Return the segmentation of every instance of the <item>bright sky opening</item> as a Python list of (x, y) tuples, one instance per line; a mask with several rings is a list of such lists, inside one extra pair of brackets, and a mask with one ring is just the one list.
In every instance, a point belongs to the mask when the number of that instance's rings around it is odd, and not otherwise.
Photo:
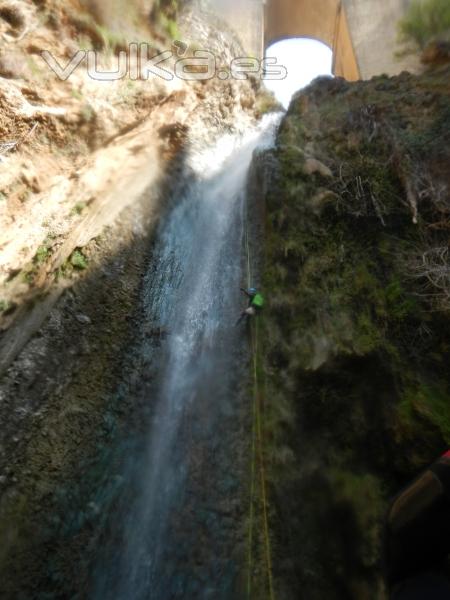
[(322, 43), (312, 39), (297, 38), (279, 41), (267, 48), (266, 57), (277, 58), (277, 63), (286, 67), (288, 72), (287, 78), (280, 81), (266, 80), (264, 85), (274, 93), (277, 99), (287, 108), (293, 93), (306, 86), (314, 79), (320, 75), (331, 75), (333, 55), (331, 49)]

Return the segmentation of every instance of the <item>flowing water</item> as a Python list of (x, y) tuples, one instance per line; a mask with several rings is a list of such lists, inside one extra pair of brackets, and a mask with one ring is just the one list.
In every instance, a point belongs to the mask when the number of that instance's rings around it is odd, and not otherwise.
[(97, 570), (94, 598), (127, 600), (212, 599), (234, 599), (237, 579), (242, 568), (245, 513), (240, 469), (246, 469), (249, 460), (245, 419), (248, 409), (238, 392), (245, 360), (245, 328), (234, 326), (244, 301), (238, 288), (246, 282), (246, 274), (242, 270), (246, 179), (254, 150), (272, 144), (277, 119), (270, 117), (259, 128), (240, 136), (224, 136), (215, 147), (203, 152), (193, 152), (189, 160), (193, 175), (159, 232), (152, 269), (147, 275), (145, 295), (146, 319), (162, 333), (158, 351), (158, 373), (155, 396), (148, 399), (153, 407), (139, 451), (132, 452), (127, 461), (132, 491), (114, 515), (119, 533), (108, 543), (109, 549)]

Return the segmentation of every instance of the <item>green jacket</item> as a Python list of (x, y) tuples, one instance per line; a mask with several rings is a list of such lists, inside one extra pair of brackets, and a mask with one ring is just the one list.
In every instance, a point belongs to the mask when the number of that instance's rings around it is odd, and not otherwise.
[(264, 305), (264, 298), (261, 293), (257, 293), (253, 298), (251, 304), (253, 307), (261, 309)]

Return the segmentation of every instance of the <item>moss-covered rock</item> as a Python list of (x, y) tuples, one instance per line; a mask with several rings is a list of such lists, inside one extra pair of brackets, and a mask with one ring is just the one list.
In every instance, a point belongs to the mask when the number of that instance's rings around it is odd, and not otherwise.
[[(450, 174), (444, 165), (449, 165), (450, 90), (448, 69), (416, 78), (405, 73), (394, 79), (383, 77), (353, 84), (337, 79), (321, 79), (295, 97), (282, 124), (272, 158), (272, 184), (266, 195), (266, 263), (264, 284), (271, 303), (264, 318), (265, 366), (268, 378), (267, 435), (270, 445), (276, 579), (282, 598), (380, 598), (385, 593), (381, 576), (381, 535), (384, 512), (390, 496), (450, 444), (450, 373), (446, 365), (450, 341), (448, 243)], [(304, 168), (308, 163), (322, 165), (316, 169)]]

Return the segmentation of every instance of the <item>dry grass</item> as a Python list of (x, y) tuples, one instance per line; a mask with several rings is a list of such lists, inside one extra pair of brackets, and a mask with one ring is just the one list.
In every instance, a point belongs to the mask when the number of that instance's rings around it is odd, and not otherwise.
[(450, 308), (450, 256), (449, 245), (432, 247), (409, 257), (407, 266), (410, 277), (418, 281), (420, 291), (418, 294), (429, 302), (430, 306), (436, 310), (448, 311)]

